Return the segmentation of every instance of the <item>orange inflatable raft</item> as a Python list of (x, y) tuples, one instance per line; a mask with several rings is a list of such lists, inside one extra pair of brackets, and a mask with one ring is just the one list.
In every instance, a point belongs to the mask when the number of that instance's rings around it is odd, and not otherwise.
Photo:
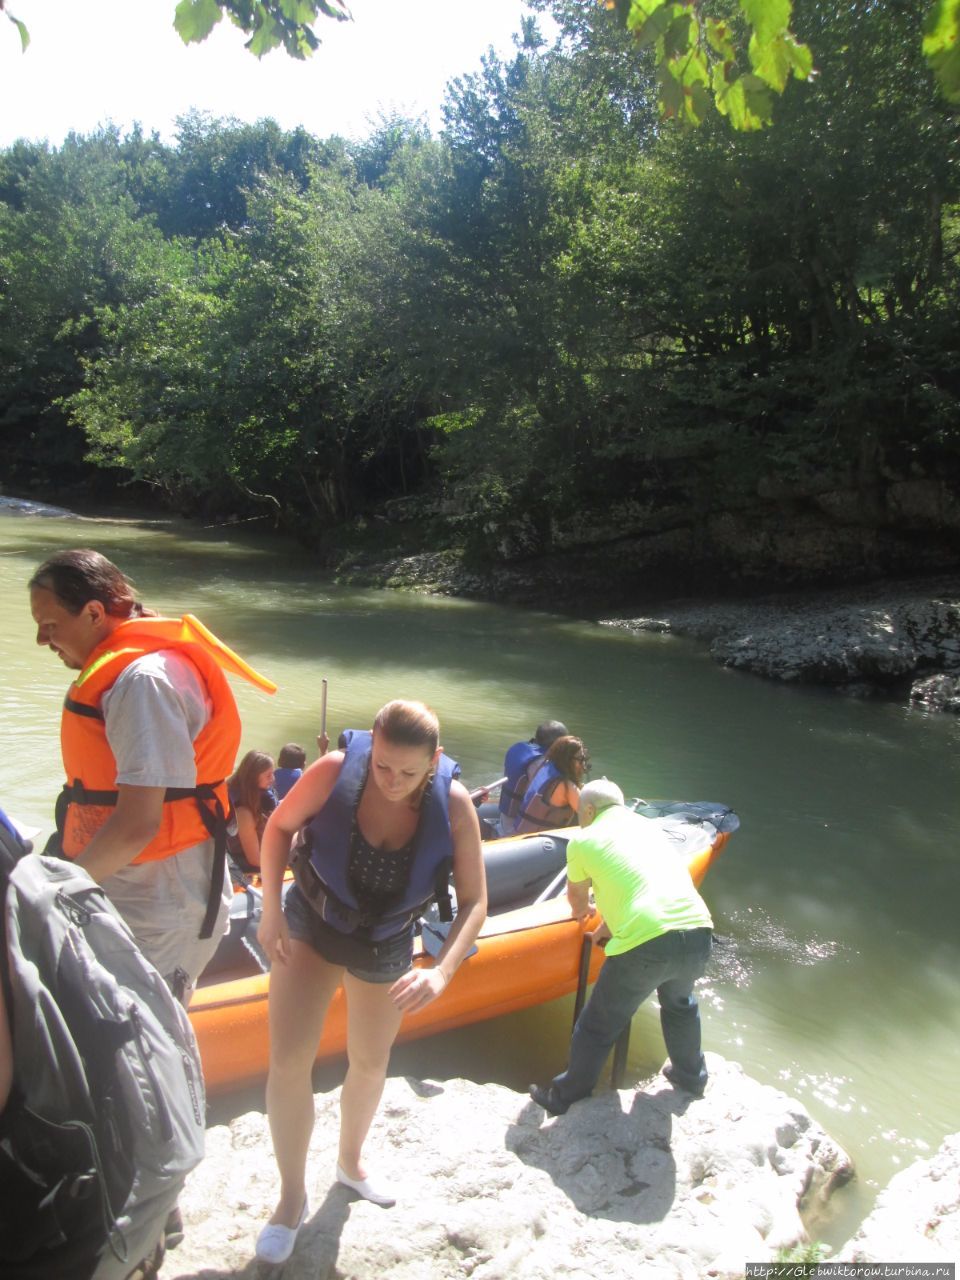
[[(404, 1018), (397, 1041), (412, 1040), (551, 1001), (577, 990), (583, 930), (571, 916), (562, 886), (567, 830), (484, 843), (484, 855), (491, 887), (491, 912), (478, 938), (475, 953), (463, 962), (448, 990), (426, 1008)], [(230, 962), (235, 966), (203, 975), (188, 1012), (198, 1039), (207, 1090), (212, 1095), (253, 1083), (266, 1075), (268, 1063), (268, 974), (262, 973), (252, 957), (235, 948)], [(711, 821), (695, 806), (674, 806), (672, 816), (655, 810), (651, 820), (663, 823), (698, 885), (738, 824), (735, 816), (721, 806), (701, 806), (711, 812)], [(317, 1062), (344, 1054), (346, 1042), (346, 1006), (341, 988), (330, 1005), (317, 1053)], [(588, 981), (594, 981), (604, 958), (601, 948), (593, 948)], [(416, 939), (414, 965), (426, 962), (421, 938)], [(525, 892), (527, 905), (515, 906), (509, 899)], [(535, 871), (524, 878), (521, 868), (534, 865)]]

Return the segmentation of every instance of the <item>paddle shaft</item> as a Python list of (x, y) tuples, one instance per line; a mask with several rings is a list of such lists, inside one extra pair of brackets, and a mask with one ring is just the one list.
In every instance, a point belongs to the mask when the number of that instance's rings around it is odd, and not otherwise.
[(470, 798), (475, 801), (478, 798), (500, 787), (508, 778), (504, 776), (484, 786), (477, 787), (470, 792)]
[(321, 757), (325, 755), (329, 747), (329, 740), (326, 733), (327, 709), (328, 682), (326, 678), (322, 678), (321, 687), (321, 700), (320, 731), (317, 737), (317, 743), (319, 752)]
[(550, 900), (557, 896), (562, 888), (567, 876), (566, 867), (564, 867), (557, 875), (536, 898), (533, 905), (539, 904), (545, 901)]
[[(585, 1001), (592, 952), (593, 940), (589, 934), (584, 934), (581, 946), (578, 979), (573, 1016), (573, 1027), (575, 1027)], [(615, 1044), (614, 1049), (611, 1076), (612, 1087), (617, 1089), (621, 1087), (626, 1068), (632, 1024), (628, 1022)]]

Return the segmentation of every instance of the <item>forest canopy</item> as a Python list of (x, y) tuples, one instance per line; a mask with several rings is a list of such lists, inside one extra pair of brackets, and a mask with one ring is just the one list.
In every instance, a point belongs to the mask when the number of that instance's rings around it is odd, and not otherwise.
[(957, 119), (940, 94), (916, 37), (927, 7), (918, 0), (797, 1), (793, 18), (798, 41), (817, 50), (818, 74), (783, 95), (773, 130), (736, 134), (714, 113), (695, 131), (662, 123), (656, 61), (599, 7), (572, 0), (537, 0), (560, 23), (557, 41), (545, 43), (532, 19), (511, 59), (493, 57), (450, 84), (439, 137), (416, 121), (387, 117), (360, 143), (191, 114), (180, 119), (175, 141), (109, 128), (53, 146), (22, 141), (0, 152), (0, 438), (8, 484), (56, 486), (82, 473), (145, 486), (179, 509), (264, 516), (314, 542), (400, 504), (419, 504), (477, 556), (548, 546), (558, 517), (627, 510), (634, 522), (701, 494), (810, 489), (836, 475), (922, 474), (960, 466), (960, 261)]

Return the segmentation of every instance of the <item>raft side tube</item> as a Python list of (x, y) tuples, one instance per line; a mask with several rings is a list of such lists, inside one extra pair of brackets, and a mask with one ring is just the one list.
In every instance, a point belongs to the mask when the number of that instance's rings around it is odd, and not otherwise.
[(567, 838), (555, 831), (523, 837), (513, 837), (485, 843), (483, 847), (484, 863), (486, 873), (489, 914), (496, 914), (532, 902), (556, 877), (565, 867)]

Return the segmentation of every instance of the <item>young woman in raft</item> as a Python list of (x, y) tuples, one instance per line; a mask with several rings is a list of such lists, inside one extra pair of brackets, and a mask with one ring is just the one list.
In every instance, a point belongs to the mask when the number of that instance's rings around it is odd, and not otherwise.
[(517, 834), (560, 828), (575, 824), (579, 807), (579, 793), (589, 769), (589, 756), (581, 740), (571, 734), (556, 739), (550, 747), (542, 764), (531, 780), (523, 799), (515, 830)]
[[(348, 1012), (348, 1069), (341, 1093), (341, 1121), (336, 1180), (386, 1208), (397, 1199), (391, 1189), (369, 1173), (361, 1151), (383, 1090), (390, 1051), (404, 1014), (422, 1008), (442, 994), (474, 942), (486, 915), (486, 891), (477, 814), (466, 789), (452, 778), (453, 762), (440, 751), (438, 718), (420, 702), (393, 701), (379, 710), (371, 733), (346, 733), (347, 745), (313, 763), (269, 819), (262, 845), (263, 911), (258, 938), (272, 963), (269, 998), (270, 1048), (267, 1107), (281, 1183), (279, 1206), (257, 1240), (257, 1258), (275, 1264), (288, 1259), (308, 1210), (304, 1170), (314, 1119), (311, 1073), (327, 1006), (342, 981)], [(411, 968), (414, 921), (450, 863), (459, 912), (432, 968)], [(305, 829), (292, 857), (296, 882), (281, 909), (281, 884), (294, 836)]]
[(261, 842), (266, 823), (277, 802), (272, 789), (274, 778), (274, 761), (268, 754), (251, 749), (243, 758), (228, 782), (228, 792), (231, 803), (231, 820), (228, 827), (227, 846), (228, 852), (243, 872), (259, 870), (261, 860)]

